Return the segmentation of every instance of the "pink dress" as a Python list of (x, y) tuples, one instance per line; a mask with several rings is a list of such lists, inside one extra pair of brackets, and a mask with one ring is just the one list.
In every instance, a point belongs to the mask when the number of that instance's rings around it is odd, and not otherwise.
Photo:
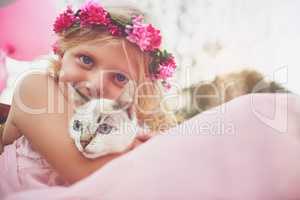
[(39, 189), (51, 186), (58, 185), (64, 186), (69, 184), (64, 181), (58, 175), (41, 155), (36, 152), (32, 149), (30, 144), (28, 140), (23, 136), (22, 136), (13, 143), (13, 144), (5, 146), (4, 152), (0, 156), (0, 199), (3, 199), (7, 196), (11, 194), (16, 192), (23, 191), (31, 189)]

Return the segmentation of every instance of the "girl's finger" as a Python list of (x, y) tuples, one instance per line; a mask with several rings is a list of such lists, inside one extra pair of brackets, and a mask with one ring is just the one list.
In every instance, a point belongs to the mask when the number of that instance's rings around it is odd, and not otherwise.
[(152, 137), (154, 136), (152, 132), (141, 132), (143, 133), (139, 133), (136, 137), (137, 139), (143, 142), (147, 141), (148, 140)]

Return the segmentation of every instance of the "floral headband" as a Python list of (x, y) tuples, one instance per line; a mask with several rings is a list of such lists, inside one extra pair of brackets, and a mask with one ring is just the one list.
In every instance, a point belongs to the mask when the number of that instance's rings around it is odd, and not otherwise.
[[(111, 35), (116, 36), (125, 37), (129, 41), (137, 45), (144, 52), (148, 52), (151, 57), (153, 58), (149, 68), (152, 80), (160, 80), (165, 88), (170, 89), (170, 84), (167, 80), (172, 76), (176, 68), (176, 64), (174, 56), (165, 50), (160, 50), (161, 40), (160, 30), (156, 29), (150, 24), (143, 23), (143, 16), (141, 15), (132, 17), (130, 22), (114, 18), (100, 5), (92, 1), (89, 1), (80, 9), (74, 12), (69, 5), (66, 10), (57, 17), (54, 26), (54, 32), (60, 35), (67, 32), (75, 30), (81, 27), (89, 27), (100, 26), (105, 28)], [(59, 51), (59, 47), (57, 45), (53, 45), (53, 50), (56, 55)]]

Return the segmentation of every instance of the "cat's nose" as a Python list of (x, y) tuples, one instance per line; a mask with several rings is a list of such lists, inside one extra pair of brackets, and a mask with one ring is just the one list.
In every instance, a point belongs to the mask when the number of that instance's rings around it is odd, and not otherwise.
[(89, 143), (89, 141), (85, 141), (81, 140), (80, 143), (83, 149), (87, 148), (86, 147)]

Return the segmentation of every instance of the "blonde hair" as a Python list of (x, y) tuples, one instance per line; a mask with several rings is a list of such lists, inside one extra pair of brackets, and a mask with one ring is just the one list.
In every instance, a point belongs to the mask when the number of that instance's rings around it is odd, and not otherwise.
[[(147, 81), (146, 76), (149, 72), (149, 66), (151, 59), (149, 55), (143, 52), (135, 45), (126, 40), (125, 38), (112, 36), (103, 29), (99, 27), (93, 27), (93, 29), (83, 28), (78, 29), (59, 37), (57, 43), (59, 47), (59, 53), (62, 54), (67, 50), (78, 45), (83, 42), (91, 42), (119, 40), (123, 42), (123, 46), (126, 56), (128, 51), (132, 49), (137, 56), (130, 56), (137, 59), (138, 69), (138, 78), (137, 83), (138, 89), (134, 99), (135, 108), (137, 106), (136, 112), (138, 120), (149, 127), (151, 131), (164, 131), (177, 124), (175, 116), (171, 111), (163, 100), (164, 94), (163, 89), (160, 83), (155, 81)], [(112, 17), (128, 21), (133, 14), (142, 15), (146, 16), (137, 8), (130, 6), (124, 6), (120, 7), (108, 7), (107, 9)], [(61, 66), (60, 61), (61, 57), (51, 59), (49, 68), (56, 81), (58, 81), (59, 73)], [(156, 109), (154, 114), (152, 109)]]

